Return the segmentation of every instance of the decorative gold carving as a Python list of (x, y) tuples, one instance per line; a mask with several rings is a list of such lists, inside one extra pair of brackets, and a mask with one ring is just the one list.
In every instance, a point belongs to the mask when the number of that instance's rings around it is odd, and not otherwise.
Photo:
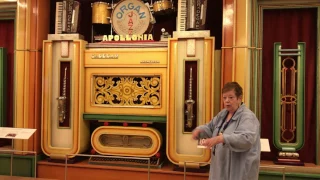
[(194, 117), (193, 110), (193, 106), (195, 102), (192, 98), (192, 80), (193, 82), (192, 73), (192, 68), (190, 68), (189, 86), (189, 93), (188, 98), (185, 102), (185, 103), (187, 106), (186, 115), (187, 113), (187, 122), (186, 126), (189, 128), (191, 128), (193, 124), (192, 122)]
[(66, 99), (67, 99), (66, 95), (66, 91), (67, 73), (66, 75), (67, 71), (67, 66), (65, 69), (63, 83), (63, 89), (62, 96), (61, 96), (57, 98), (58, 100), (58, 104), (59, 118), (59, 122), (62, 123), (63, 123), (66, 118)]
[(135, 148), (146, 149), (151, 147), (152, 145), (152, 140), (151, 138), (147, 136), (131, 135), (115, 135), (105, 134), (101, 134), (99, 137), (99, 141), (102, 146), (113, 147), (131, 148)]
[(161, 87), (161, 81), (160, 76), (144, 77), (138, 77), (131, 76), (127, 77), (117, 76), (103, 76), (94, 76), (94, 103), (98, 105), (103, 105), (117, 107), (117, 106), (126, 107), (138, 106), (149, 107), (160, 107), (161, 95), (160, 91)]
[[(290, 57), (286, 57), (282, 62), (281, 79), (282, 77), (281, 84), (281, 135), (282, 139), (286, 141), (288, 143), (295, 139), (296, 125), (296, 107), (297, 103), (296, 86), (296, 63), (294, 59)], [(287, 123), (287, 119), (291, 119), (289, 121), (289, 126)], [(290, 85), (288, 90), (288, 84)], [(290, 114), (287, 113), (290, 112)]]

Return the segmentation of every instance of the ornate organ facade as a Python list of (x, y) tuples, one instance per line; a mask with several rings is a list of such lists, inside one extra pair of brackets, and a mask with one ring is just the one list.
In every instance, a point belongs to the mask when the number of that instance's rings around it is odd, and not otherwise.
[[(191, 140), (191, 133), (194, 128), (209, 121), (213, 114), (214, 94), (214, 38), (209, 36), (208, 32), (204, 31), (199, 33), (175, 37), (166, 42), (156, 42), (138, 43), (132, 42), (128, 45), (115, 45), (111, 43), (89, 43), (71, 35), (48, 35), (52, 38), (44, 42), (43, 86), (42, 131), (42, 148), (46, 155), (53, 159), (71, 159), (90, 150), (94, 154), (109, 156), (136, 158), (151, 158), (153, 165), (160, 168), (165, 158), (180, 167), (184, 166), (185, 161), (195, 161), (186, 165), (195, 168), (208, 164), (199, 164), (210, 160), (210, 150), (197, 148), (197, 142)], [(96, 158), (90, 158), (89, 163), (97, 163)], [(108, 157), (104, 160), (109, 162)]]

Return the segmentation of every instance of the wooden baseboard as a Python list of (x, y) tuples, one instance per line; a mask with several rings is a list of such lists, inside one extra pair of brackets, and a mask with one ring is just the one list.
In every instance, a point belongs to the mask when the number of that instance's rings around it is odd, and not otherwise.
[[(99, 165), (89, 164), (87, 160), (78, 163), (72, 164), (68, 164), (66, 169), (65, 164), (61, 163), (55, 163), (44, 160), (38, 162), (37, 171), (37, 177), (42, 178), (48, 178), (60, 180), (65, 180), (65, 172), (68, 180), (88, 179), (103, 180), (107, 179), (118, 180), (122, 180), (130, 178), (132, 180), (139, 180), (148, 178), (148, 168), (137, 168), (129, 167), (113, 166)], [(260, 170), (260, 176), (265, 176), (269, 174), (275, 175), (273, 173), (279, 174), (279, 178), (283, 172), (288, 176), (293, 177), (297, 177), (297, 179), (306, 177), (315, 178), (319, 177), (320, 167), (314, 164), (310, 163), (305, 163), (305, 166), (299, 166), (277, 165), (270, 161), (261, 161)], [(175, 171), (175, 166), (167, 161), (161, 168), (154, 168), (150, 169), (149, 176), (151, 180), (159, 180), (184, 179), (184, 172), (179, 171)], [(207, 170), (206, 172), (186, 172), (186, 180), (207, 180), (209, 173)]]
[[(68, 164), (67, 171), (64, 164), (60, 163), (55, 163), (44, 161), (38, 161), (38, 170), (37, 174), (39, 178), (51, 178), (61, 180), (65, 180), (65, 172), (68, 180), (88, 179), (101, 180), (109, 179), (116, 180), (122, 180), (130, 178), (130, 180), (139, 180), (148, 178), (148, 169), (146, 168), (121, 167), (117, 166), (113, 166), (97, 165), (89, 164), (88, 161), (83, 161), (79, 163), (72, 164)], [(183, 179), (184, 175), (184, 172), (178, 171), (174, 171), (174, 165), (168, 162), (163, 165), (163, 168), (156, 168), (150, 169), (149, 177), (153, 180), (162, 180), (179, 179)], [(186, 179), (191, 180), (207, 180), (209, 173), (207, 172), (203, 173), (187, 172), (186, 175)]]

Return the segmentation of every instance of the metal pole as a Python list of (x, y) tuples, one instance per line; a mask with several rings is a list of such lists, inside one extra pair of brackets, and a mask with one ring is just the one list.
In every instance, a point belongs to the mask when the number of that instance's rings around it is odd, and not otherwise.
[(150, 158), (148, 158), (148, 180), (150, 180)]
[(35, 162), (35, 166), (34, 169), (35, 167), (34, 174), (34, 178), (35, 178), (38, 176), (36, 175), (37, 171), (37, 154), (35, 151), (34, 155), (35, 154), (34, 158), (35, 156), (34, 160)]
[(12, 138), (12, 145), (11, 150), (12, 148), (11, 156), (10, 165), (11, 163), (10, 167), (11, 165), (10, 170), (10, 176), (14, 175), (12, 174), (13, 172), (12, 173), (13, 169), (13, 160), (14, 146), (14, 142)]
[(186, 180), (186, 161), (184, 161), (184, 180)]
[(65, 160), (65, 180), (67, 180), (67, 161), (68, 157), (67, 159), (68, 155), (66, 153)]
[[(35, 151), (29, 151), (15, 150), (14, 151), (13, 146), (12, 144), (12, 149), (0, 149), (0, 152), (9, 153), (11, 154), (10, 163), (11, 164), (10, 167), (10, 175), (13, 176), (13, 156), (15, 152), (17, 153), (21, 153), (34, 154), (35, 156), (35, 171), (34, 169), (35, 176), (36, 178), (36, 173), (37, 173), (36, 169), (37, 163), (37, 157), (36, 159), (37, 152)], [(13, 140), (12, 138), (12, 142), (13, 144)]]

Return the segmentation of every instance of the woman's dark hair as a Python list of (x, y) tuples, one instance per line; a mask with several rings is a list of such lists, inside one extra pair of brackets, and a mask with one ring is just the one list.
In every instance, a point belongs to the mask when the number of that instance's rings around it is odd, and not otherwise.
[(227, 83), (226, 83), (222, 89), (222, 93), (224, 93), (234, 90), (235, 92), (235, 96), (236, 94), (237, 98), (242, 95), (243, 95), (243, 90), (241, 86), (236, 82), (229, 82)]

